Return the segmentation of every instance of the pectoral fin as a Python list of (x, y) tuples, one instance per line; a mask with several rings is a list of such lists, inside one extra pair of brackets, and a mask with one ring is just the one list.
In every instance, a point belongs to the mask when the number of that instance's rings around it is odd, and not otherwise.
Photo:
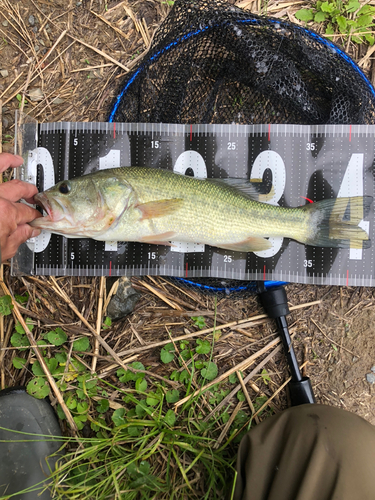
[(144, 243), (153, 244), (159, 245), (172, 246), (169, 242), (169, 240), (173, 239), (176, 233), (172, 231), (171, 231), (160, 234), (152, 235), (142, 237), (139, 241)]
[(142, 214), (141, 220), (143, 220), (161, 217), (172, 214), (181, 207), (183, 203), (183, 199), (179, 198), (175, 198), (173, 199), (168, 199), (153, 201), (142, 204), (136, 205), (135, 209), (136, 208), (140, 210)]
[(245, 252), (250, 252), (266, 250), (272, 247), (270, 241), (262, 237), (250, 237), (242, 241), (235, 243), (229, 243), (217, 244), (216, 246), (220, 248), (227, 249), (232, 251)]

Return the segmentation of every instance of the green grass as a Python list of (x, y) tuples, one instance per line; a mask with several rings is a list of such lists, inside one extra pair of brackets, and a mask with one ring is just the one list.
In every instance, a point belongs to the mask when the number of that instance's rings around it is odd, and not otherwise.
[[(85, 353), (91, 349), (87, 337), (71, 340), (61, 327), (39, 334), (38, 344), (51, 373), (57, 383), (80, 433), (76, 436), (65, 439), (66, 454), (50, 477), (50, 486), (53, 490), (53, 498), (85, 500), (98, 499), (222, 499), (232, 491), (235, 474), (234, 465), (238, 443), (251, 424), (250, 414), (242, 410), (237, 412), (233, 422), (229, 422), (234, 406), (232, 401), (215, 413), (214, 409), (238, 382), (237, 377), (231, 377), (205, 391), (198, 391), (197, 395), (178, 407), (176, 403), (195, 392), (217, 377), (218, 368), (213, 359), (215, 331), (207, 338), (174, 342), (170, 332), (171, 342), (160, 349), (159, 378), (154, 376), (155, 367), (144, 366), (140, 361), (132, 362), (126, 370), (118, 368), (115, 378), (102, 379), (85, 367)], [(41, 367), (34, 359), (31, 368), (32, 375), (27, 386), (28, 392), (38, 398), (46, 397), (50, 390)], [(28, 352), (28, 341), (21, 325), (16, 324), (11, 340), (12, 345), (19, 348), (18, 356), (13, 359), (15, 369), (25, 369)], [(203, 317), (193, 317), (191, 325), (202, 330), (207, 326)], [(0, 300), (3, 314), (11, 314), (9, 299)], [(57, 405), (56, 410), (60, 419), (70, 428), (61, 406)], [(29, 318), (27, 322), (30, 329), (36, 328)], [(245, 399), (239, 391), (237, 402)], [(103, 326), (110, 327), (110, 321), (106, 320)], [(255, 407), (265, 402), (256, 400)]]

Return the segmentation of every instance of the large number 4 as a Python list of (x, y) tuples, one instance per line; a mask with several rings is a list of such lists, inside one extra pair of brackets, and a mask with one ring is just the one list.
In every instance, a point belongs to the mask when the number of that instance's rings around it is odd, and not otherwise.
[[(363, 196), (363, 166), (364, 158), (362, 153), (357, 153), (352, 155), (346, 169), (337, 197), (348, 197)], [(356, 220), (360, 219), (361, 221), (358, 225), (369, 234), (369, 222), (363, 220), (363, 207), (360, 209), (362, 213), (355, 213)], [(350, 252), (349, 259), (362, 260), (362, 249), (350, 248)]]

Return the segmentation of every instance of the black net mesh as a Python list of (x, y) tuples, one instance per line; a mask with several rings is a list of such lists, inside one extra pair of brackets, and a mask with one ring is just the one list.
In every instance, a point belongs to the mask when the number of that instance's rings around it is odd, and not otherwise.
[[(109, 115), (109, 121), (115, 122), (259, 124), (373, 124), (375, 120), (375, 91), (358, 66), (335, 44), (308, 29), (277, 19), (261, 17), (244, 11), (221, 0), (177, 0), (170, 14), (155, 35), (151, 48), (137, 68), (127, 75)], [(211, 279), (196, 281), (199, 289), (210, 291), (217, 290), (246, 292), (244, 284)], [(194, 286), (194, 280), (190, 280), (189, 285)], [(255, 288), (249, 284), (248, 291)]]
[(374, 124), (375, 112), (375, 98), (373, 89), (360, 69), (338, 46), (305, 28), (281, 20), (256, 16), (220, 0), (177, 0), (170, 14), (155, 35), (150, 51), (140, 65), (127, 76), (111, 112), (110, 121), (127, 122), (204, 123), (227, 123), (250, 124), (268, 123), (311, 124)]

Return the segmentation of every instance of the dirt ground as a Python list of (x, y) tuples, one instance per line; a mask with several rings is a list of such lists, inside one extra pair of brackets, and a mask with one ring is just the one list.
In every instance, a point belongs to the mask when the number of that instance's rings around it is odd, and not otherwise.
[[(152, 0), (129, 1), (97, 0), (0, 0), (0, 96), (2, 100), (3, 150), (13, 152), (14, 142), (14, 112), (20, 107), (40, 122), (75, 121), (105, 121), (111, 103), (125, 74), (136, 65), (149, 46), (154, 32), (170, 10), (167, 2)], [(293, 311), (289, 318), (298, 358), (312, 382), (317, 401), (347, 409), (375, 424), (375, 407), (374, 386), (365, 380), (375, 363), (375, 306), (373, 290), (368, 288), (328, 287), (289, 285), (287, 289), (290, 306), (321, 300), (319, 304)], [(192, 322), (180, 311), (214, 311), (214, 298), (176, 291), (162, 279), (144, 281), (168, 296), (175, 294), (176, 303), (182, 305), (179, 311), (166, 306), (166, 302), (137, 280), (142, 297), (135, 310), (128, 318), (115, 323), (106, 333), (106, 341), (118, 352), (166, 338), (166, 325), (173, 324), (173, 334), (177, 336), (192, 331)], [(225, 328), (222, 340), (216, 344), (214, 355), (221, 374), (277, 337), (275, 325), (269, 320), (250, 328)], [(68, 332), (74, 335), (74, 316), (69, 309), (59, 308), (50, 280), (13, 279), (5, 266), (5, 279), (12, 292), (19, 293), (27, 289), (32, 297), (40, 297), (43, 287), (51, 287), (48, 302), (28, 303), (29, 312), (38, 325), (65, 323)], [(100, 279), (64, 279), (58, 282), (69, 292), (71, 299), (94, 325), (95, 309)], [(284, 357), (279, 351), (265, 365), (271, 380), (266, 383), (258, 373), (247, 389), (252, 399), (259, 393), (271, 397), (289, 376)], [(242, 299), (221, 299), (217, 306), (218, 320), (224, 323), (245, 319), (263, 312), (255, 296)], [(3, 385), (25, 382), (27, 371), (17, 376), (11, 363), (15, 352), (8, 350), (3, 357)], [(272, 15), (286, 15), (293, 21), (296, 8), (270, 1), (268, 7)], [(154, 367), (159, 374), (163, 370), (154, 351), (143, 351), (138, 359)], [(278, 412), (288, 405), (284, 387), (272, 400), (273, 409)], [(350, 46), (346, 48), (358, 62), (367, 52), (367, 47)], [(362, 64), (362, 68), (374, 82), (373, 61), (368, 57)], [(235, 2), (257, 13), (260, 9), (259, 2)], [(212, 315), (206, 315), (206, 325), (212, 327)], [(80, 287), (91, 287), (91, 293), (85, 295)], [(133, 329), (141, 337), (141, 344)]]

